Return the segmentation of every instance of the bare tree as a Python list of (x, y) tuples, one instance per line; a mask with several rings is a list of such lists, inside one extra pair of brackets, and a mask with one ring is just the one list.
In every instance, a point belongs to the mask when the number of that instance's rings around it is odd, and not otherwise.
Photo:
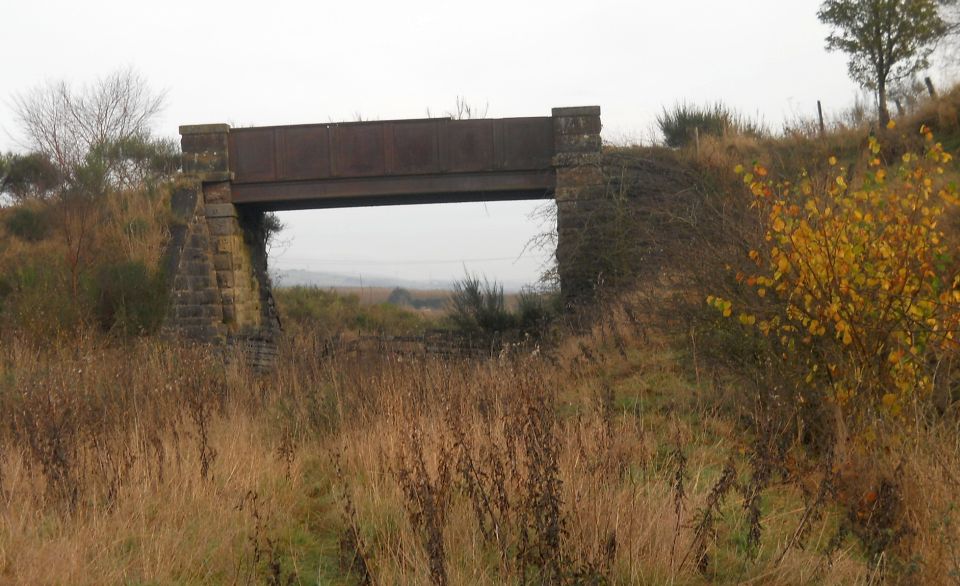
[(11, 155), (6, 158), (5, 171), (0, 174), (0, 191), (15, 199), (45, 199), (50, 204), (49, 214), (65, 246), (65, 260), (69, 270), (70, 290), (75, 300), (79, 298), (82, 278), (95, 259), (95, 226), (104, 219), (103, 197), (112, 191), (134, 189), (152, 190), (154, 184), (176, 173), (179, 151), (173, 142), (152, 138), (150, 126), (164, 105), (164, 94), (151, 91), (145, 79), (131, 68), (112, 73), (78, 89), (63, 81), (43, 85), (13, 97), (14, 109), (31, 152), (25, 155)]
[(108, 143), (118, 143), (148, 136), (152, 122), (163, 109), (165, 94), (151, 91), (145, 79), (134, 70), (129, 68), (114, 72), (79, 90), (62, 81), (42, 85), (13, 97), (14, 111), (25, 134), (28, 148), (45, 154), (65, 172), (81, 165), (90, 152)]

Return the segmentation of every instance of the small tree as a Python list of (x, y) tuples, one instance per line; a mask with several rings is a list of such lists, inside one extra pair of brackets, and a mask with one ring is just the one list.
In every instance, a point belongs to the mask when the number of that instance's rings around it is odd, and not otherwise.
[(29, 199), (46, 200), (61, 186), (63, 179), (57, 166), (43, 153), (34, 152), (26, 154), (10, 154), (0, 157), (0, 195), (8, 196), (17, 203)]
[(953, 3), (934, 0), (826, 0), (821, 6), (818, 16), (823, 23), (834, 26), (835, 30), (826, 38), (828, 50), (841, 50), (849, 55), (848, 67), (851, 78), (862, 86), (875, 92), (880, 125), (886, 125), (890, 119), (887, 103), (888, 84), (919, 72), (929, 66), (928, 59), (936, 44), (948, 31), (938, 9), (944, 4)]
[(152, 123), (163, 108), (165, 95), (153, 92), (143, 77), (132, 68), (114, 72), (79, 90), (62, 81), (39, 86), (25, 93), (17, 94), (13, 97), (14, 110), (30, 148), (48, 156), (64, 171), (83, 164), (88, 154), (108, 143), (116, 143), (149, 136)]
[(143, 77), (130, 68), (112, 73), (78, 89), (64, 82), (49, 83), (13, 97), (14, 110), (27, 144), (33, 151), (27, 154), (6, 156), (0, 170), (0, 193), (18, 201), (32, 199), (47, 200), (50, 204), (49, 216), (63, 242), (73, 298), (79, 300), (82, 276), (95, 260), (95, 226), (105, 218), (104, 197), (109, 193), (127, 190), (143, 190), (147, 195), (177, 171), (180, 153), (174, 142), (150, 137), (151, 125), (163, 106), (163, 95), (152, 91)]

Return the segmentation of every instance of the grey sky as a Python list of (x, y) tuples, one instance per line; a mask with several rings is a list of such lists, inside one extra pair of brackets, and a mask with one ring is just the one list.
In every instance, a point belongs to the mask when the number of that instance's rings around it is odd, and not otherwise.
[[(819, 0), (491, 1), (472, 3), (431, 0), (399, 2), (363, 0), (331, 2), (167, 0), (163, 3), (8, 0), (2, 10), (3, 42), (7, 50), (0, 94), (0, 149), (14, 149), (16, 129), (8, 96), (49, 80), (88, 81), (119, 67), (134, 66), (157, 88), (168, 91), (168, 106), (157, 129), (163, 135), (176, 136), (178, 124), (228, 122), (237, 125), (289, 124), (369, 118), (411, 118), (452, 110), (457, 96), (487, 108), (490, 117), (548, 115), (552, 106), (601, 105), (605, 139), (617, 141), (650, 136), (653, 120), (662, 107), (681, 100), (701, 102), (719, 99), (778, 128), (785, 118), (812, 115), (820, 98), (829, 112), (848, 106), (858, 91), (846, 76), (845, 57), (822, 50), (826, 30), (815, 18)], [(472, 268), (509, 281), (532, 280), (544, 258), (529, 254), (515, 262), (527, 240), (538, 231), (538, 222), (527, 217), (537, 202), (353, 209), (285, 213), (287, 247), (277, 262), (279, 266), (420, 278), (448, 278), (462, 275), (463, 259), (494, 259), (467, 263)]]

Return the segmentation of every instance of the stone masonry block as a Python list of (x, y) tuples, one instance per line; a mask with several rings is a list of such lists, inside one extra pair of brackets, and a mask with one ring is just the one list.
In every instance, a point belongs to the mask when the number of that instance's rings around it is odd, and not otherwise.
[[(595, 106), (561, 107), (553, 108), (551, 113), (553, 117), (567, 117), (590, 116), (599, 117), (601, 114), (601, 110), (600, 106), (593, 105)], [(183, 134), (182, 129), (180, 134)]]
[(226, 181), (221, 182), (204, 184), (203, 189), (204, 200), (205, 204), (229, 203), (231, 200), (230, 182)]
[(591, 198), (589, 199), (576, 199), (560, 201), (557, 205), (558, 216), (570, 217), (577, 216), (590, 216), (609, 212), (613, 212), (616, 207), (613, 200), (606, 198)]
[(216, 276), (217, 283), (218, 287), (222, 289), (229, 288), (233, 288), (235, 281), (235, 275), (233, 271), (227, 270), (225, 271), (217, 271)]
[(586, 165), (572, 167), (561, 167), (556, 170), (556, 178), (557, 186), (562, 187), (591, 186), (606, 184), (602, 169), (598, 166)]
[(557, 152), (599, 152), (602, 146), (602, 142), (599, 135), (585, 135), (574, 134), (570, 135), (563, 135), (555, 137), (555, 147)]
[(219, 151), (192, 152), (184, 150), (181, 156), (183, 172), (204, 181), (219, 180), (229, 180), (230, 176), (226, 150)]
[(176, 220), (180, 222), (186, 223), (195, 215), (197, 202), (199, 199), (199, 193), (200, 188), (199, 183), (187, 187), (178, 187), (171, 195), (171, 210)]
[(581, 153), (567, 152), (556, 153), (552, 160), (552, 166), (557, 167), (563, 167), (585, 165), (600, 165), (601, 161), (601, 154), (598, 152), (585, 152)]
[(216, 271), (232, 270), (232, 255), (228, 253), (219, 253), (219, 252), (213, 255), (213, 266)]
[(554, 192), (554, 199), (556, 199), (558, 205), (566, 201), (570, 201), (588, 199), (598, 199), (603, 197), (605, 191), (602, 185), (587, 187), (582, 186), (572, 187), (558, 187)]
[(176, 318), (181, 321), (191, 318), (198, 318), (203, 317), (203, 309), (207, 306), (191, 305), (182, 305), (175, 308)]
[(209, 276), (211, 269), (210, 264), (204, 259), (192, 260), (186, 263), (183, 268), (186, 275), (190, 277), (200, 277)]
[(217, 253), (234, 254), (238, 252), (241, 241), (238, 236), (218, 236), (216, 239), (216, 244), (215, 249)]
[(220, 173), (229, 172), (228, 151), (228, 131), (210, 128), (207, 132), (188, 132), (182, 135), (181, 142), (183, 171), (187, 174), (195, 174), (201, 177), (208, 173)]
[(196, 251), (201, 250), (206, 250), (209, 244), (209, 240), (205, 233), (199, 232), (193, 232), (190, 236), (186, 250)]
[(556, 136), (573, 135), (599, 135), (602, 125), (599, 116), (580, 116), (576, 117), (554, 117), (554, 130)]
[(189, 290), (194, 291), (200, 291), (214, 287), (213, 286), (213, 280), (208, 271), (206, 274), (197, 276), (188, 276), (189, 284)]
[(208, 258), (208, 254), (206, 250), (191, 249), (184, 252), (182, 266), (186, 269), (191, 263), (206, 262)]
[(179, 126), (179, 133), (181, 136), (201, 134), (206, 135), (227, 133), (231, 130), (230, 124), (216, 123), (214, 124), (188, 125), (183, 125)]
[(213, 325), (187, 325), (180, 328), (180, 332), (185, 338), (202, 341), (210, 341), (222, 335), (221, 331)]
[(217, 236), (228, 236), (238, 234), (240, 231), (239, 225), (235, 219), (227, 217), (228, 218), (211, 218), (207, 220), (208, 227), (212, 235)]
[(200, 305), (205, 304), (216, 304), (220, 302), (219, 293), (217, 290), (211, 288), (205, 290), (195, 291), (191, 293), (189, 298), (192, 303)]
[(204, 213), (207, 218), (221, 218), (228, 217), (235, 218), (238, 214), (234, 205), (227, 203), (209, 203), (205, 205)]

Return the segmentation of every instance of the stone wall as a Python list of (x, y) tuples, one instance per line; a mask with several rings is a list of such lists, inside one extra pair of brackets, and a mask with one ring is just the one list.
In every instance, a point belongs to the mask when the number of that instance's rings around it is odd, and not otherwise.
[(556, 254), (562, 295), (569, 302), (575, 302), (589, 297), (601, 276), (597, 274), (596, 266), (588, 256), (597, 252), (583, 250), (584, 233), (590, 229), (589, 220), (592, 216), (592, 211), (600, 205), (606, 194), (604, 177), (601, 165), (600, 108), (596, 106), (553, 109), (555, 152), (553, 163), (556, 173), (556, 192), (558, 242)]
[(164, 261), (164, 272), (168, 278), (170, 289), (170, 303), (164, 328), (167, 334), (176, 334), (189, 339), (209, 341), (224, 340), (226, 332), (211, 251), (211, 239), (203, 212), (202, 188), (199, 183), (189, 180), (182, 180), (172, 196), (171, 206), (173, 213), (171, 236)]
[(225, 125), (181, 126), (184, 174), (172, 200), (174, 220), (165, 263), (166, 274), (170, 275), (171, 299), (165, 329), (168, 334), (197, 341), (217, 343), (242, 350), (256, 368), (270, 369), (276, 354), (276, 339), (280, 332), (279, 321), (272, 297), (257, 212), (242, 213), (231, 203), (228, 144), (229, 127)]

